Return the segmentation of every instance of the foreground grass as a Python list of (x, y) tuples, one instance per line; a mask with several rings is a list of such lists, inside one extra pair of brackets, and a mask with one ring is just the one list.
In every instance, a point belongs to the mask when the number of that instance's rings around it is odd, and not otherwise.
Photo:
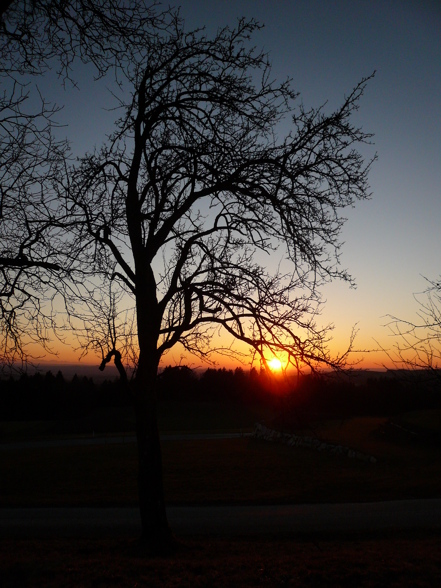
[(396, 587), (411, 586), (416, 588), (441, 585), (441, 538), (434, 536), (424, 537), (415, 535), (411, 537), (353, 538), (349, 540), (305, 542), (257, 538), (247, 541), (236, 538), (225, 539), (195, 537), (187, 540), (173, 558), (146, 558), (136, 545), (128, 540), (79, 540), (5, 541), (0, 544), (1, 588), (47, 587), (51, 588), (80, 586), (94, 588), (112, 586), (151, 587), (169, 588), (173, 587), (280, 586), (335, 586), (362, 587), (381, 586)]
[[(187, 537), (173, 558), (148, 558), (132, 538), (17, 540), (0, 540), (0, 588), (78, 586), (94, 588), (112, 586), (150, 587), (303, 586), (344, 586), (433, 587), (441, 583), (441, 538), (439, 534), (416, 533), (325, 538), (303, 541), (295, 537), (280, 540), (277, 536), (247, 538)], [(386, 437), (382, 433), (383, 419), (352, 419), (348, 421), (322, 423), (316, 427), (317, 434), (330, 441), (347, 445), (378, 458), (377, 464), (372, 464), (303, 448), (296, 449), (247, 438), (203, 441), (170, 441), (163, 444), (166, 495), (168, 503), (185, 504), (370, 501), (403, 498), (441, 496), (440, 448)], [(1, 506), (136, 505), (136, 449), (133, 443), (115, 445), (14, 449), (0, 450), (1, 485), (0, 502)]]
[[(164, 477), (167, 503), (171, 504), (264, 503), (353, 502), (441, 496), (440, 447), (388, 439), (381, 434), (382, 419), (354, 419), (344, 422), (323, 424), (320, 434), (331, 441), (346, 444), (378, 458), (377, 464), (373, 464), (304, 448), (293, 448), (248, 438), (195, 441), (169, 441), (163, 443)], [(127, 443), (114, 445), (12, 449), (0, 451), (0, 466), (2, 473), (0, 506), (94, 506), (137, 505), (136, 477), (137, 469), (135, 444)]]

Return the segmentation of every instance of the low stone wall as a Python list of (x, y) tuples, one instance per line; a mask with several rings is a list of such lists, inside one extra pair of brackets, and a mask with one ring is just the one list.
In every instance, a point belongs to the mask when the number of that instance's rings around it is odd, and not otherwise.
[(284, 433), (269, 428), (257, 422), (254, 429), (253, 437), (268, 441), (281, 443), (293, 447), (305, 447), (322, 451), (326, 451), (332, 454), (336, 454), (345, 455), (349, 458), (356, 459), (371, 463), (376, 463), (376, 458), (374, 457), (341, 445), (330, 444), (313, 437)]

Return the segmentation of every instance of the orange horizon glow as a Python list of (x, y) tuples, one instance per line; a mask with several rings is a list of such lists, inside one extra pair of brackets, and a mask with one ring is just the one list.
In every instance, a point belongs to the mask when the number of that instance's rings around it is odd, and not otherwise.
[[(207, 369), (211, 367), (217, 369), (233, 369), (240, 368), (247, 370), (253, 368), (260, 369), (260, 364), (248, 351), (245, 345), (238, 344), (235, 349), (240, 354), (236, 357), (223, 355), (215, 352), (212, 357), (213, 362), (203, 362), (198, 358), (182, 352), (180, 348), (173, 349), (161, 359), (160, 367), (163, 368), (169, 365), (186, 365), (192, 369)], [(101, 356), (91, 352), (82, 357), (77, 345), (69, 345), (54, 341), (52, 348), (53, 353), (47, 353), (36, 345), (28, 347), (31, 358), (31, 363), (43, 365), (71, 365), (98, 366), (101, 362)], [(358, 354), (354, 352), (353, 357), (349, 357), (349, 367), (366, 370), (381, 371), (388, 369), (396, 369), (402, 366), (394, 362), (381, 348), (374, 351)], [(267, 361), (267, 366), (272, 372), (277, 373), (286, 368), (283, 361), (274, 356)], [(212, 347), (216, 348), (217, 340)], [(337, 356), (337, 348), (333, 353)]]
[[(210, 349), (213, 350), (208, 359), (213, 360), (205, 362), (199, 357), (190, 355), (181, 345), (176, 345), (161, 358), (160, 367), (185, 365), (191, 369), (202, 370), (212, 367), (218, 369), (232, 369), (241, 368), (245, 370), (267, 368), (276, 376), (285, 371), (290, 372), (296, 368), (288, 364), (288, 353), (284, 353), (282, 348), (273, 347), (273, 353), (270, 347), (262, 350), (266, 357), (263, 361), (258, 353), (251, 350), (246, 344), (219, 330), (211, 331)], [(48, 333), (50, 340), (49, 346), (54, 353), (48, 353), (37, 344), (29, 345), (30, 363), (44, 366), (65, 364), (82, 366), (99, 366), (102, 360), (101, 354), (91, 351), (83, 357), (81, 347), (74, 331), (63, 331), (63, 341)], [(374, 340), (362, 331), (358, 333), (353, 350), (348, 357), (348, 368), (381, 371), (402, 367), (399, 363), (394, 363), (394, 342), (390, 337), (390, 333), (386, 328), (383, 333)], [(349, 345), (351, 331), (346, 328), (336, 328), (328, 344), (330, 357), (342, 357)], [(390, 357), (384, 349), (389, 349)], [(309, 368), (305, 368), (305, 373), (309, 373)], [(326, 371), (326, 364), (322, 367)]]
[[(232, 358), (219, 357), (214, 361), (209, 363), (200, 361), (193, 357), (180, 356), (177, 361), (175, 357), (165, 356), (160, 363), (160, 367), (185, 365), (192, 369), (201, 370), (210, 369), (208, 368), (233, 370), (240, 368), (246, 371), (254, 367), (259, 370), (260, 366), (256, 362), (240, 360), (236, 360)], [(42, 355), (35, 354), (30, 362), (42, 366), (61, 366), (65, 365), (92, 366), (99, 366), (101, 362), (101, 358), (92, 354), (80, 358), (80, 353), (71, 352), (65, 354), (60, 353), (57, 355), (48, 354)], [(348, 369), (360, 370), (383, 371), (390, 369), (399, 369), (401, 366), (392, 362), (388, 357), (379, 354), (375, 358), (371, 356), (365, 360), (360, 361), (353, 365), (348, 365)], [(272, 373), (279, 373), (284, 369), (281, 361), (276, 358), (272, 358), (267, 364)]]

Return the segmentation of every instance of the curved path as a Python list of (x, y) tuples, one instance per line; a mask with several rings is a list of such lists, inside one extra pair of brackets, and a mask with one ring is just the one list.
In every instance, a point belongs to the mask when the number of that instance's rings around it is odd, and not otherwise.
[[(247, 506), (168, 507), (169, 524), (177, 535), (192, 535), (201, 534), (242, 536), (261, 535), (273, 535), (282, 536), (327, 534), (336, 535), (340, 533), (384, 531), (441, 530), (441, 499), (422, 499), (372, 503)], [(84, 537), (136, 535), (140, 532), (139, 513), (137, 508), (19, 508), (15, 509), (0, 509), (0, 538)]]
[[(4, 451), (22, 449), (37, 449), (53, 447), (99, 445), (132, 443), (136, 443), (136, 437), (131, 433), (126, 435), (111, 436), (99, 435), (92, 437), (78, 437), (54, 439), (50, 439), (26, 441), (16, 441), (0, 443), (0, 451)], [(249, 437), (253, 434), (248, 432), (242, 433), (187, 433), (183, 433), (169, 433), (160, 435), (161, 441), (194, 440), (221, 439), (228, 439)]]

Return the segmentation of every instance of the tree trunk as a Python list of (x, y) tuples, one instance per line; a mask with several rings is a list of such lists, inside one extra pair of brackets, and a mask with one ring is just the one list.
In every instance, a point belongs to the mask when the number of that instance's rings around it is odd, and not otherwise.
[(136, 430), (138, 454), (138, 484), (139, 502), (142, 530), (142, 540), (153, 553), (168, 553), (174, 549), (174, 540), (167, 519), (165, 504), (163, 484), (162, 458), (157, 419), (157, 409), (155, 383), (156, 377), (156, 370), (148, 375), (141, 370), (136, 379), (135, 386), (135, 404)]

